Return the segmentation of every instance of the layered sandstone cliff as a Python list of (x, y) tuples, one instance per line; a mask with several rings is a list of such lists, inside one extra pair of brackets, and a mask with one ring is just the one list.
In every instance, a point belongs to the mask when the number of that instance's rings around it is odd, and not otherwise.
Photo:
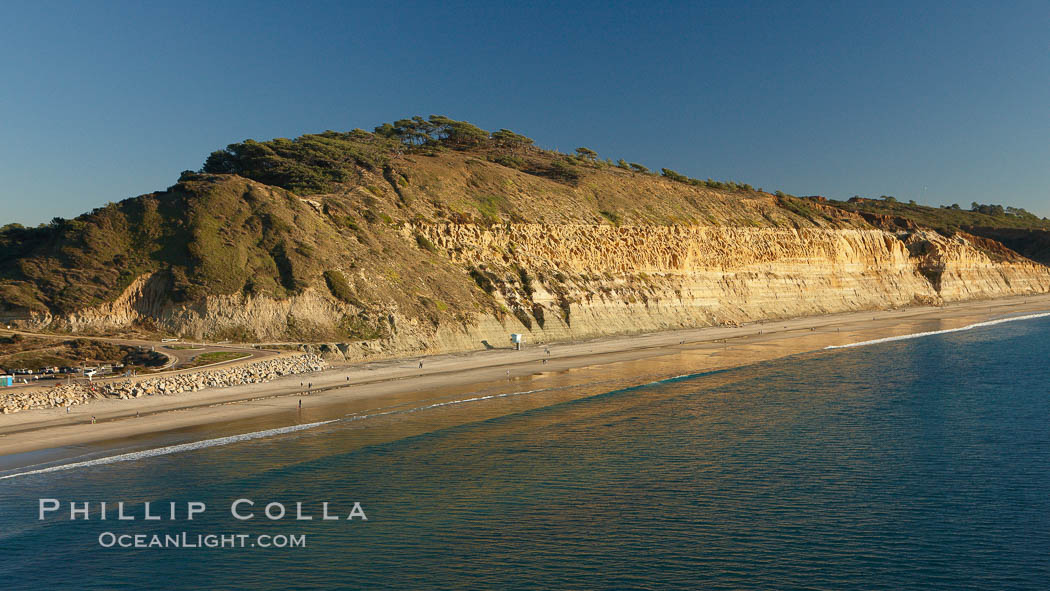
[[(435, 247), (437, 256), (462, 272), (462, 281), (485, 295), (481, 302), (467, 302), (473, 310), (456, 321), (432, 322), (399, 308), (394, 298), (378, 304), (378, 322), (385, 324), (382, 336), (329, 345), (328, 354), (349, 359), (415, 353), (436, 353), (505, 345), (510, 332), (524, 332), (532, 343), (840, 312), (1050, 292), (1050, 269), (1017, 256), (997, 261), (962, 237), (947, 238), (932, 232), (893, 233), (878, 229), (774, 228), (514, 224), (486, 226), (471, 224), (404, 224), (399, 233), (407, 244), (423, 236)], [(363, 311), (316, 286), (285, 300), (237, 294), (209, 297), (189, 305), (169, 302), (161, 275), (137, 279), (116, 301), (61, 317), (38, 315), (29, 320), (37, 326), (51, 325), (74, 331), (120, 330), (146, 319), (166, 331), (195, 339), (247, 332), (260, 341), (285, 341), (290, 317), (303, 325), (331, 327), (336, 320)], [(462, 306), (465, 302), (448, 301), (441, 306)]]

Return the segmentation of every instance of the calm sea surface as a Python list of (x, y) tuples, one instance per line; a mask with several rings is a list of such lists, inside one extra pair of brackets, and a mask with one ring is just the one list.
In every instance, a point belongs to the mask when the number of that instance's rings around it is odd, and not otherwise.
[[(380, 411), (292, 433), (148, 457), (0, 480), (0, 589), (943, 589), (1050, 589), (1050, 320), (1039, 319), (905, 341), (809, 354), (722, 372), (622, 388), (640, 368), (606, 368), (556, 387), (516, 394), (505, 387), (444, 396), (418, 407)], [(104, 548), (98, 541), (101, 533), (134, 534), (247, 534), (246, 548)], [(260, 535), (305, 535), (306, 548), (250, 548)], [(125, 502), (136, 521), (99, 520), (98, 501)], [(230, 517), (230, 504), (241, 497), (254, 500), (256, 518), (242, 522)], [(344, 518), (359, 501), (369, 520), (322, 521), (320, 502)], [(64, 509), (39, 522), (37, 498), (61, 498)], [(91, 520), (69, 521), (68, 503), (91, 501)], [(283, 502), (290, 515), (270, 522), (261, 513), (271, 501)], [(192, 521), (185, 521), (185, 502), (202, 501), (208, 509)], [(694, 373), (700, 369), (649, 362), (666, 375)], [(165, 520), (142, 521), (144, 501), (151, 501)], [(565, 391), (582, 388), (594, 395), (565, 402)], [(297, 500), (313, 521), (293, 519)], [(166, 520), (171, 501), (178, 502), (178, 521)]]

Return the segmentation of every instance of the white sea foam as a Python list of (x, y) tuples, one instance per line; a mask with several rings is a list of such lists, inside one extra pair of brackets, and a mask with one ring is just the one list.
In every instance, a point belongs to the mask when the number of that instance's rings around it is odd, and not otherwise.
[(538, 390), (533, 390), (490, 395), (458, 400), (437, 403), (426, 406), (413, 409), (408, 412), (413, 412), (451, 405), (505, 397), (520, 395), (530, 394), (547, 390), (550, 389), (536, 389)]
[(386, 415), (410, 413), (445, 406), (533, 393), (543, 391), (548, 389), (532, 390), (497, 394), (443, 402), (415, 408), (393, 410), (364, 415), (353, 415), (343, 419), (335, 419), (306, 424), (296, 425), (200, 441), (144, 450), (89, 460), (63, 464), (0, 476), (0, 480), (24, 476), (48, 473), (136, 460), (225, 445), (268, 437), (292, 433), (346, 420), (356, 421)]
[(966, 331), (978, 328), (996, 325), (1010, 322), (1050, 317), (1050, 312), (1004, 318), (977, 323), (958, 328), (909, 334), (842, 345), (834, 345), (825, 347), (825, 349), (836, 349), (860, 347), (890, 342), (907, 340), (936, 335)]
[(404, 409), (397, 409), (363, 415), (352, 415), (348, 416), (347, 420), (360, 420), (382, 416), (398, 414), (407, 414), (439, 407), (447, 406), (491, 399), (522, 395), (552, 390), (557, 388), (540, 389), (482, 396), (436, 403), (420, 407)]
[(1, 476), (0, 480), (23, 476), (61, 471), (85, 467), (95, 466), (142, 459), (170, 454), (219, 446), (305, 430), (339, 421), (331, 420), (290, 426), (243, 434), (157, 448), (144, 450), (89, 460), (64, 464)]

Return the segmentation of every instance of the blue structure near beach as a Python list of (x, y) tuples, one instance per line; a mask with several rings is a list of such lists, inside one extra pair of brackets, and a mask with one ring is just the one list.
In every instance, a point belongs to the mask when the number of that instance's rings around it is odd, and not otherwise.
[(0, 378), (0, 387), (9, 387), (13, 386), (13, 376), (7, 375), (2, 375)]

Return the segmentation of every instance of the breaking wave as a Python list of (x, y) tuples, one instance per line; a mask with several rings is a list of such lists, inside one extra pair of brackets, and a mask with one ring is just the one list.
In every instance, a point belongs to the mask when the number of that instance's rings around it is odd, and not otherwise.
[(958, 328), (916, 333), (865, 341), (843, 345), (833, 345), (825, 347), (826, 350), (833, 349), (853, 348), (891, 342), (907, 340), (936, 335), (966, 331), (978, 328), (996, 325), (1010, 322), (1050, 317), (1050, 312), (1004, 318), (977, 323)]
[(547, 389), (532, 390), (480, 396), (464, 399), (447, 401), (409, 409), (398, 409), (369, 414), (353, 415), (343, 418), (277, 428), (193, 442), (131, 452), (84, 461), (67, 463), (0, 476), (0, 480), (32, 475), (42, 474), (143, 459), (225, 445), (302, 431), (330, 424), (347, 421), (355, 421), (387, 415), (412, 413), (440, 407), (512, 396), (536, 393)]
[(243, 434), (236, 435), (133, 452), (78, 462), (64, 464), (1, 476), (0, 480), (23, 476), (68, 470), (78, 468), (110, 464), (120, 462), (131, 461), (182, 452), (219, 446), (305, 430), (335, 422), (339, 419), (296, 425)]

